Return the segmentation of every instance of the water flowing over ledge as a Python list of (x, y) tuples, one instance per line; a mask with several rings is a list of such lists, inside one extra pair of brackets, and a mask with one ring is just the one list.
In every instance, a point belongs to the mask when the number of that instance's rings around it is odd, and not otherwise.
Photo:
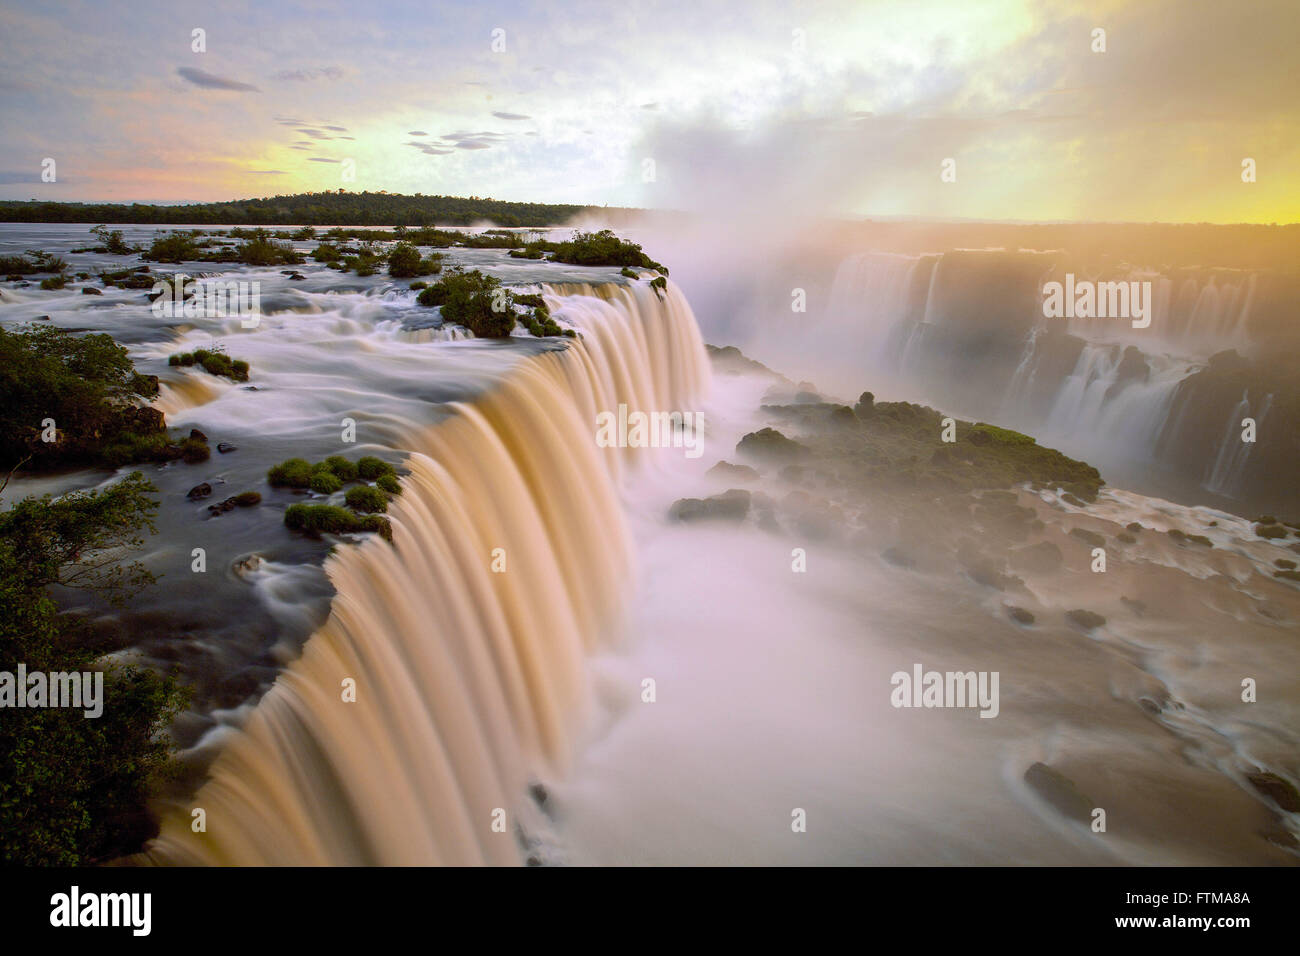
[[(599, 449), (594, 440), (595, 415), (623, 403), (645, 410), (678, 410), (703, 397), (709, 384), (709, 363), (689, 305), (672, 283), (661, 296), (641, 283), (544, 287), (552, 312), (583, 331), (574, 343), (522, 361), (479, 401), (453, 404), (451, 417), (433, 427), (410, 427), (403, 493), (391, 506), (393, 545), (376, 538), (336, 551), (325, 568), (337, 592), (330, 615), (214, 763), (208, 780), (189, 804), (171, 809), (143, 857), (157, 863), (229, 865), (518, 864), (513, 814), (532, 771), (564, 769), (586, 708), (585, 657), (602, 642), (619, 603), (631, 555), (617, 492), (620, 473), (635, 450)], [(204, 808), (207, 832), (191, 832), (191, 809)], [(494, 809), (508, 811), (506, 833), (492, 831)], [(356, 702), (341, 699), (344, 679), (356, 680)], [(506, 572), (492, 571), (495, 548), (504, 549)]]

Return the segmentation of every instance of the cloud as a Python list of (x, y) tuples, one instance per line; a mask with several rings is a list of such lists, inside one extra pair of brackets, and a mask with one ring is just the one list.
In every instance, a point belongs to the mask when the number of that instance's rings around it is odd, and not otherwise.
[(260, 92), (259, 88), (253, 85), (217, 76), (198, 69), (187, 67), (181, 67), (176, 70), (178, 75), (197, 86), (208, 89), (217, 89), (233, 91), (247, 91)]
[(346, 132), (347, 128), (346, 127), (330, 125), (324, 125), (319, 128), (326, 130), (340, 132)]
[(295, 131), (308, 136), (314, 139), (321, 140), (327, 140), (333, 138), (319, 130), (305, 127), (294, 130)]
[(449, 149), (441, 149), (426, 143), (412, 142), (408, 142), (403, 145), (414, 147), (427, 155), (445, 155), (449, 154), (453, 151)]
[(276, 170), (253, 170), (253, 175), (287, 175), (286, 171)]
[(499, 111), (493, 111), (492, 114), (496, 118), (509, 121), (518, 121), (531, 119), (532, 117), (528, 115)]
[(428, 136), (427, 132), (423, 131), (408, 131), (407, 135), (414, 136)]
[(492, 144), (473, 140), (465, 140), (455, 143), (456, 148), (466, 150), (482, 150), (492, 148)]
[(656, 102), (649, 102), (641, 105), (640, 109), (651, 111), (657, 111), (660, 109), (660, 105)]
[(341, 161), (337, 159), (318, 157), (310, 157), (309, 161), (325, 163), (340, 163)]
[(343, 77), (343, 70), (335, 65), (326, 67), (279, 71), (273, 75), (276, 80), (287, 82), (305, 82), (320, 79), (337, 80)]

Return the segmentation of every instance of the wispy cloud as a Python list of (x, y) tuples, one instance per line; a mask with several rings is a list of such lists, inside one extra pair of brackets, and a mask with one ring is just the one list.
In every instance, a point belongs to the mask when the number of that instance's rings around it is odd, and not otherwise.
[(259, 88), (254, 85), (218, 76), (199, 69), (187, 67), (178, 67), (176, 73), (196, 86), (208, 89), (216, 89), (232, 91), (243, 91), (260, 92)]

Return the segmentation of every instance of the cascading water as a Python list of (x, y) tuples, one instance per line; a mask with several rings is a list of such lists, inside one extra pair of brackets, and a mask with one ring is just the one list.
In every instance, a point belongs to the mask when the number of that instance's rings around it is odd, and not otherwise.
[[(875, 381), (898, 397), (937, 404), (967, 417), (988, 419), (1032, 433), (1066, 451), (1086, 458), (1118, 478), (1137, 479), (1136, 467), (1157, 464), (1160, 437), (1168, 431), (1178, 389), (1216, 352), (1235, 347), (1250, 352), (1249, 327), (1258, 296), (1256, 274), (1218, 270), (1168, 276), (1135, 270), (1095, 278), (1151, 283), (1151, 327), (1135, 330), (1128, 321), (1111, 318), (1044, 319), (1040, 284), (1067, 271), (1059, 254), (994, 251), (923, 256), (902, 256), (875, 252), (848, 257), (839, 265), (830, 296), (829, 320), (819, 332), (834, 341), (839, 363), (856, 362), (857, 381)], [(1214, 494), (1229, 495), (1242, 486), (1250, 466), (1250, 452), (1237, 438), (1241, 415), (1225, 406), (1221, 411), (1236, 423), (1215, 446), (1210, 466), (1192, 478)]]
[[(243, 730), (227, 744), (192, 803), (172, 809), (145, 855), (155, 862), (225, 864), (506, 864), (520, 862), (513, 828), (492, 829), (496, 810), (512, 813), (531, 773), (563, 768), (585, 708), (584, 661), (611, 623), (628, 566), (628, 545), (617, 493), (620, 449), (598, 450), (593, 438), (595, 415), (623, 403), (644, 410), (670, 410), (703, 397), (709, 381), (709, 364), (690, 308), (674, 284), (664, 291), (613, 285), (543, 287), (554, 316), (581, 329), (582, 339), (523, 361), (473, 404), (455, 403), (447, 421), (409, 429), (403, 494), (392, 505), (393, 543), (375, 539), (338, 551), (325, 566), (336, 591), (329, 618), (259, 703)], [(190, 807), (205, 809), (206, 832), (192, 832)], [(342, 700), (346, 680), (355, 680), (355, 702)]]

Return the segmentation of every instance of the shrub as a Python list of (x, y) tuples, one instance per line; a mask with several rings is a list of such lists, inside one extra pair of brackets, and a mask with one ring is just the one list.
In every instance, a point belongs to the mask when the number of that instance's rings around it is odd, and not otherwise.
[(381, 489), (368, 485), (350, 487), (345, 496), (345, 502), (349, 507), (362, 512), (385, 512), (387, 508), (387, 498)]
[(40, 288), (43, 290), (60, 290), (64, 288), (68, 280), (63, 274), (45, 279), (40, 282)]
[(390, 250), (388, 258), (389, 275), (394, 278), (410, 278), (420, 275), (421, 259), (419, 251), (412, 244), (405, 242), (399, 242)]
[(358, 466), (342, 456), (335, 455), (326, 459), (324, 463), (334, 475), (344, 482), (357, 480), (358, 475)]
[(181, 457), (188, 463), (198, 463), (209, 460), (211, 454), (207, 443), (196, 438), (187, 438), (181, 444)]
[(314, 470), (311, 475), (309, 486), (316, 493), (327, 495), (333, 494), (342, 488), (343, 483), (335, 474), (328, 470)]
[(301, 458), (292, 458), (273, 467), (268, 471), (267, 480), (274, 487), (306, 488), (310, 486), (312, 475), (312, 468), (310, 463)]
[(261, 494), (255, 491), (247, 491), (235, 496), (235, 502), (238, 507), (252, 507), (260, 504), (262, 499)]
[(668, 275), (668, 270), (645, 255), (639, 244), (619, 239), (610, 229), (597, 232), (575, 232), (570, 240), (557, 244), (552, 257), (553, 261), (577, 265), (639, 267), (656, 270), (664, 275)]
[(428, 283), (422, 280), (410, 283), (409, 288), (414, 291), (422, 290), (428, 287)]
[(336, 262), (340, 260), (342, 254), (338, 247), (329, 243), (320, 243), (311, 254), (313, 259), (319, 262)]
[(373, 456), (364, 456), (356, 462), (357, 474), (363, 480), (374, 480), (385, 474), (395, 475), (395, 469), (385, 461)]
[(381, 474), (375, 481), (375, 486), (387, 493), (395, 496), (401, 494), (401, 486), (399, 481), (394, 474)]
[(378, 516), (359, 516), (343, 508), (330, 505), (294, 504), (286, 510), (284, 523), (290, 530), (299, 531), (316, 538), (323, 533), (339, 534), (361, 532), (377, 532), (387, 540), (392, 541), (391, 526), (387, 520)]

